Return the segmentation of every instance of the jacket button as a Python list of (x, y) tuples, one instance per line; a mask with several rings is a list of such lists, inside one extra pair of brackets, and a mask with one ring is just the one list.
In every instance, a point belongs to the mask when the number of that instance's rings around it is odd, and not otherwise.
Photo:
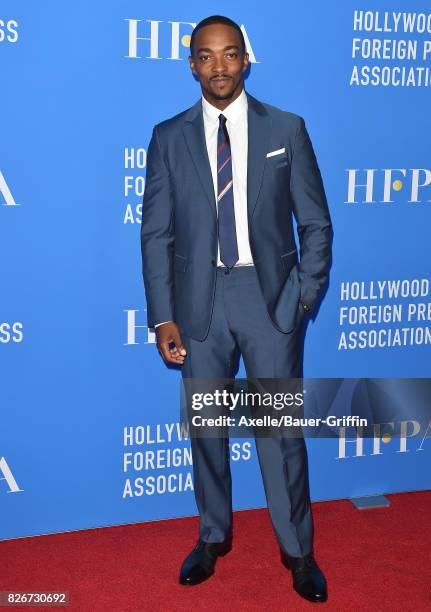
[(213, 260), (211, 260), (211, 264), (214, 268), (216, 266), (216, 262), (213, 258)]

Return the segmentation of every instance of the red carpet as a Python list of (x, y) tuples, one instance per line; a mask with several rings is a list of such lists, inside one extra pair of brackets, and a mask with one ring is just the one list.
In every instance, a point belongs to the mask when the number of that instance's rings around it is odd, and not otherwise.
[[(388, 496), (393, 504), (389, 509), (358, 511), (347, 501), (326, 502), (313, 504), (316, 533), (315, 544), (316, 558), (327, 576), (330, 596), (326, 604), (312, 604), (301, 600), (291, 588), (290, 573), (280, 564), (278, 550), (266, 510), (255, 510), (235, 513), (233, 551), (217, 563), (215, 575), (206, 583), (193, 587), (183, 587), (177, 584), (179, 568), (184, 556), (192, 549), (196, 536), (198, 522), (195, 518), (129, 525), (0, 542), (0, 590), (69, 590), (71, 599), (69, 610), (99, 612), (177, 611), (210, 612), (243, 610), (249, 612), (319, 610), (342, 612), (431, 611), (431, 523), (430, 519), (431, 491)], [(49, 610), (62, 608), (25, 608), (19, 610)]]

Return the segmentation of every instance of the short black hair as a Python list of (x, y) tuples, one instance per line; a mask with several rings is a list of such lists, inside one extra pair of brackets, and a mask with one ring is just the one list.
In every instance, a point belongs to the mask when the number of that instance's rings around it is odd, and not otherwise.
[(238, 33), (240, 37), (243, 53), (247, 52), (246, 51), (246, 46), (244, 36), (240, 27), (236, 22), (227, 17), (219, 15), (213, 15), (202, 20), (196, 25), (191, 35), (190, 44), (190, 52), (193, 56), (193, 50), (194, 38), (197, 31), (206, 26), (214, 24), (220, 24), (227, 25), (235, 29)]

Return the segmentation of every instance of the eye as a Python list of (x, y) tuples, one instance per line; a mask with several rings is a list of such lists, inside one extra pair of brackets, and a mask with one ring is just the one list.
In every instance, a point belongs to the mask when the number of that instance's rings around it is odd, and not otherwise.
[(233, 59), (237, 57), (237, 53), (233, 52), (229, 52), (231, 53), (227, 53), (226, 55), (229, 59)]
[(205, 62), (206, 61), (211, 57), (208, 55), (201, 55), (199, 58), (200, 60)]

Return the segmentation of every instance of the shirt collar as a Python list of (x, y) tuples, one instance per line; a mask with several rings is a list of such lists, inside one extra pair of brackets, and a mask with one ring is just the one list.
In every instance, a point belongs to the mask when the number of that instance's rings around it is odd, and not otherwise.
[(244, 87), (239, 96), (222, 111), (211, 104), (202, 96), (202, 103), (204, 118), (209, 121), (214, 123), (219, 121), (219, 116), (221, 113), (226, 117), (229, 122), (234, 123), (238, 120), (242, 113), (248, 109), (248, 103), (246, 93)]

